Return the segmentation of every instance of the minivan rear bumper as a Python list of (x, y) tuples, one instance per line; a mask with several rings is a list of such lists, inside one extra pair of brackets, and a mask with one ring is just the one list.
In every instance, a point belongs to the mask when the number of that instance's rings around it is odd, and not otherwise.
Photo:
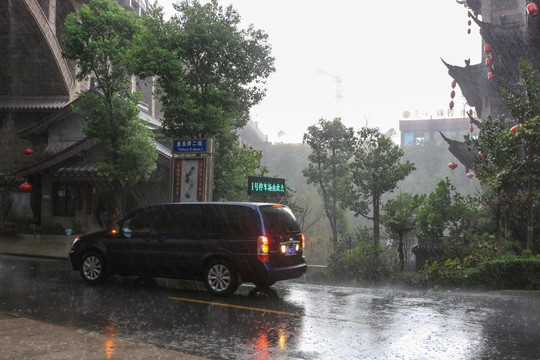
[(269, 278), (270, 282), (273, 283), (277, 281), (297, 278), (303, 275), (307, 270), (307, 264), (305, 261), (299, 264), (287, 267), (277, 268), (272, 268), (266, 264)]

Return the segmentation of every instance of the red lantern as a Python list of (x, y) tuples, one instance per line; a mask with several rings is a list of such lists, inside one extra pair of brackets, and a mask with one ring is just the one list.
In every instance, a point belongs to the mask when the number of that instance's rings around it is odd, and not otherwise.
[(472, 22), (471, 20), (468, 20), (468, 25), (471, 26)]
[(538, 14), (539, 10), (537, 3), (531, 2), (526, 7), (528, 15), (535, 16)]
[(495, 76), (492, 72), (489, 72), (487, 76), (488, 76), (488, 80), (492, 80), (496, 77)]
[(472, 173), (470, 172), (465, 175), (470, 179), (474, 177), (475, 175)]
[(490, 66), (493, 65), (493, 59), (490, 57), (488, 57), (488, 59), (487, 57), (485, 61), (486, 65), (486, 66)]
[(490, 53), (492, 52), (492, 48), (490, 44), (486, 44), (484, 47), (485, 54), (486, 53)]
[(24, 192), (30, 192), (32, 189), (32, 185), (26, 182), (22, 184), (19, 187), (20, 190)]
[(474, 129), (472, 125), (471, 125), (469, 130), (470, 130), (471, 133), (474, 132)]
[(24, 154), (29, 155), (33, 154), (34, 150), (30, 148), (26, 148), (23, 150)]
[(452, 90), (450, 95), (452, 99), (455, 97), (455, 92), (456, 91)]
[(454, 102), (452, 101), (450, 101), (449, 106), (450, 109), (453, 109), (454, 105)]
[(453, 89), (454, 88), (455, 88), (457, 83), (456, 80), (453, 80), (451, 85)]
[(453, 170), (458, 167), (458, 164), (454, 162), (452, 162), (448, 164), (448, 167)]
[(510, 129), (513, 134), (516, 134), (519, 126), (519, 124), (514, 126)]
[(472, 116), (473, 115), (473, 111), (471, 108), (469, 111), (469, 115)]
[(468, 34), (471, 34), (471, 30), (470, 27), (467, 31)]

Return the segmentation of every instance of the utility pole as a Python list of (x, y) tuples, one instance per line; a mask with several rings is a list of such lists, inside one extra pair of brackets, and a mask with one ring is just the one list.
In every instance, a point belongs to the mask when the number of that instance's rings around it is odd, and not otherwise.
[(343, 80), (341, 76), (335, 75), (329, 73), (323, 69), (319, 69), (319, 75), (325, 75), (330, 77), (334, 79), (336, 87), (336, 100), (338, 115), (339, 117), (341, 114), (341, 104), (343, 97), (342, 91), (343, 89), (342, 82)]

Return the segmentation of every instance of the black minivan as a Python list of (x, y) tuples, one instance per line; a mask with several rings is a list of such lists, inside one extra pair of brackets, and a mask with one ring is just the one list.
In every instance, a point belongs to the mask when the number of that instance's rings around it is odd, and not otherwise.
[(74, 270), (80, 271), (83, 280), (90, 284), (101, 282), (111, 274), (202, 280), (209, 291), (215, 294), (226, 296), (234, 293), (242, 282), (250, 282), (263, 289), (267, 288), (277, 281), (296, 278), (305, 273), (307, 268), (304, 252), (305, 238), (291, 210), (286, 206), (278, 204), (231, 202), (209, 202), (201, 203), (189, 202), (151, 205), (135, 211), (117, 223), (112, 229), (85, 235), (75, 239), (69, 253), (69, 259)]

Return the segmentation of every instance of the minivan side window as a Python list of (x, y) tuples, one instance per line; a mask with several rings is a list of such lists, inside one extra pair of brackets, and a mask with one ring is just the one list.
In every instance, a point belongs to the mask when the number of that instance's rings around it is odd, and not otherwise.
[(158, 210), (157, 208), (147, 208), (133, 214), (130, 218), (126, 219), (122, 225), (122, 232), (126, 237), (130, 237), (134, 233), (149, 233), (152, 231), (155, 217)]
[(168, 206), (164, 208), (164, 212), (159, 222), (159, 231), (165, 234), (197, 234), (205, 232), (206, 228), (204, 216), (206, 216), (201, 205), (194, 205), (192, 206)]

